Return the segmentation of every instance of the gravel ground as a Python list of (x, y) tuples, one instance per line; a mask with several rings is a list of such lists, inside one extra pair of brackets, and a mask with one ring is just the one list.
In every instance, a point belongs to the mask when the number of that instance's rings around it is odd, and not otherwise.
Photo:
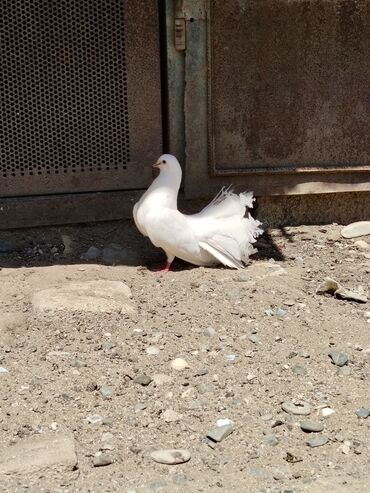
[[(129, 221), (0, 232), (0, 398), (0, 492), (121, 492), (125, 493), (168, 492), (368, 492), (370, 477), (370, 418), (365, 417), (370, 407), (370, 305), (315, 292), (327, 276), (359, 294), (369, 292), (370, 238), (342, 239), (339, 225), (292, 227), (268, 231), (259, 242), (259, 252), (243, 271), (214, 268), (194, 268), (178, 261), (170, 274), (154, 274), (150, 267), (164, 257), (140, 236)], [(122, 311), (91, 312), (86, 309), (37, 310), (32, 301), (35, 294), (45, 289), (93, 281), (118, 281), (130, 287), (132, 295)], [(183, 449), (173, 455), (162, 452), (168, 449)], [(65, 445), (55, 445), (55, 439), (66, 439)], [(176, 464), (162, 464), (165, 460), (180, 462)]]

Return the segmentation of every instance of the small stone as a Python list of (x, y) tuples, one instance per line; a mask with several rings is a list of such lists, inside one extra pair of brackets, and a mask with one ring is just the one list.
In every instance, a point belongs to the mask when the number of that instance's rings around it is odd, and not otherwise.
[(314, 436), (308, 440), (307, 440), (306, 444), (310, 447), (312, 448), (319, 447), (324, 445), (328, 442), (328, 438), (326, 436), (322, 435), (317, 435), (319, 436)]
[(358, 240), (354, 242), (354, 246), (359, 250), (360, 250), (364, 251), (369, 249), (370, 247), (370, 246), (366, 241), (362, 240)]
[(228, 418), (220, 418), (216, 421), (216, 425), (217, 427), (221, 427), (227, 425), (232, 425), (232, 421)]
[(234, 354), (230, 354), (226, 355), (226, 360), (231, 363), (234, 363), (236, 360), (236, 355)]
[(336, 412), (334, 410), (328, 407), (324, 407), (326, 408), (321, 409), (321, 413), (323, 417), (327, 417), (331, 415)]
[(153, 460), (158, 463), (172, 465), (184, 463), (189, 461), (191, 457), (190, 451), (186, 449), (162, 449), (152, 452), (150, 455)]
[(99, 388), (99, 393), (104, 397), (102, 398), (107, 398), (105, 399), (112, 397), (113, 393), (113, 390), (109, 386), (103, 385)]
[(305, 402), (301, 401), (296, 403), (292, 401), (287, 401), (282, 404), (282, 409), (286, 412), (290, 414), (297, 415), (309, 415), (311, 412), (311, 408), (309, 404)]
[(86, 252), (81, 255), (81, 260), (95, 260), (99, 258), (101, 254), (101, 250), (100, 249), (95, 247), (96, 246), (91, 246)]
[(297, 375), (301, 376), (305, 376), (307, 373), (307, 369), (306, 371), (305, 367), (298, 365), (296, 365), (292, 367), (292, 372)]
[(233, 428), (231, 424), (227, 424), (222, 426), (213, 429), (208, 432), (206, 436), (215, 442), (220, 442), (223, 440), (233, 432)]
[(155, 385), (159, 386), (171, 383), (172, 381), (172, 377), (168, 375), (159, 373), (158, 374), (154, 374), (152, 378)]
[(139, 375), (133, 379), (133, 382), (137, 384), (139, 384), (143, 386), (147, 386), (152, 382), (152, 378), (150, 376), (143, 374), (141, 374)]
[(290, 307), (295, 305), (295, 302), (292, 300), (286, 300), (284, 303), (284, 305)]
[(357, 410), (356, 411), (355, 413), (359, 418), (366, 419), (370, 416), (370, 410), (366, 408), (362, 407)]
[(9, 371), (4, 367), (0, 366), (0, 373), (9, 373)]
[(85, 421), (86, 421), (90, 424), (102, 424), (104, 419), (103, 416), (96, 414), (94, 415), (90, 415), (86, 416)]
[(334, 350), (331, 350), (328, 354), (328, 355), (331, 359), (333, 364), (334, 364), (341, 367), (347, 364), (348, 364), (348, 357), (345, 353)]
[(300, 424), (302, 430), (309, 433), (314, 433), (323, 431), (324, 427), (324, 426), (322, 423), (318, 422), (309, 421), (305, 421)]
[(179, 371), (183, 370), (188, 367), (188, 363), (183, 359), (181, 358), (177, 358), (171, 362), (171, 367), (176, 370)]
[(270, 433), (265, 435), (264, 439), (266, 443), (272, 446), (276, 446), (279, 442), (278, 437), (277, 439), (276, 435)]
[(248, 338), (248, 340), (254, 344), (258, 344), (259, 342), (259, 336), (258, 338), (257, 334), (251, 334)]
[(216, 332), (214, 328), (210, 326), (203, 330), (203, 335), (207, 337), (214, 337), (216, 334)]
[(283, 317), (286, 315), (287, 311), (281, 308), (277, 308), (275, 311), (275, 315), (279, 317)]
[(195, 374), (195, 376), (203, 376), (209, 373), (209, 370), (206, 368), (201, 368), (203, 369), (199, 369)]
[(175, 422), (179, 421), (181, 419), (181, 415), (176, 412), (172, 409), (168, 409), (162, 414), (164, 421), (168, 423)]
[(137, 412), (145, 410), (147, 407), (148, 406), (144, 403), (140, 402), (138, 403), (134, 406), (134, 410)]
[(150, 355), (158, 355), (160, 353), (160, 349), (158, 347), (154, 346), (150, 346), (145, 349), (146, 353)]
[(93, 462), (94, 467), (98, 467), (105, 466), (112, 464), (114, 461), (112, 457), (101, 451), (99, 451), (94, 455)]

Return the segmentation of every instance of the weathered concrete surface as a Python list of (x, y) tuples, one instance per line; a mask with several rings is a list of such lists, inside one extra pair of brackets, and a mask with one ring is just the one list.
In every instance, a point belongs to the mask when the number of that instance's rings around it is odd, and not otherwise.
[(58, 470), (69, 471), (76, 469), (77, 465), (77, 455), (76, 455), (74, 438), (72, 434), (61, 434), (48, 436), (36, 435), (24, 439), (12, 446), (4, 448), (0, 451), (0, 476), (14, 474), (26, 475), (40, 470), (53, 468)]
[(71, 282), (59, 287), (54, 287), (37, 292), (33, 297), (32, 301), (33, 307), (36, 312), (53, 312), (62, 310), (73, 311), (117, 313), (132, 313), (135, 311), (134, 306), (130, 299), (132, 295), (129, 287), (122, 282), (118, 281), (98, 280), (94, 281)]

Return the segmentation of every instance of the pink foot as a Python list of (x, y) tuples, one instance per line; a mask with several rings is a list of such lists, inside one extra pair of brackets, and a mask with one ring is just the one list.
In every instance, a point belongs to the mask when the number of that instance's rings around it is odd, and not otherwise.
[(153, 270), (155, 271), (153, 272), (160, 273), (166, 273), (170, 271), (171, 263), (167, 262), (163, 266)]

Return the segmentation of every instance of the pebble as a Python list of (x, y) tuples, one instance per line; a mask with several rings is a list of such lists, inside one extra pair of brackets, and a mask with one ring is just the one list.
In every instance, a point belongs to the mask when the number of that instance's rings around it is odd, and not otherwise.
[(188, 363), (183, 359), (181, 358), (177, 358), (171, 362), (171, 367), (176, 370), (180, 371), (183, 370), (188, 367)]
[(150, 355), (158, 355), (160, 353), (160, 349), (156, 346), (150, 346), (145, 349), (146, 353)]
[(287, 311), (281, 308), (277, 308), (275, 311), (275, 315), (279, 317), (281, 317), (285, 316), (287, 312), (285, 312)]
[(362, 407), (355, 411), (357, 417), (365, 419), (369, 417), (370, 415), (370, 410), (366, 408)]
[(187, 449), (160, 449), (151, 453), (150, 455), (153, 460), (158, 463), (172, 465), (184, 463), (189, 461), (191, 457), (191, 452)]
[(321, 413), (323, 417), (327, 417), (331, 415), (336, 412), (334, 410), (328, 407), (324, 407), (326, 408), (321, 409)]
[(272, 446), (274, 446), (278, 445), (279, 441), (276, 435), (270, 433), (265, 435), (264, 439), (266, 443)]
[(368, 250), (370, 247), (370, 246), (366, 241), (362, 240), (358, 240), (354, 242), (354, 247), (355, 245), (357, 249), (362, 250)]
[(166, 374), (158, 373), (159, 374), (154, 374), (152, 378), (155, 385), (159, 386), (171, 383), (172, 381), (172, 377)]
[(96, 414), (94, 415), (90, 415), (86, 416), (85, 421), (86, 421), (90, 424), (102, 424), (104, 419), (103, 416)]
[(318, 435), (311, 438), (306, 442), (307, 445), (312, 448), (319, 447), (324, 445), (328, 442), (328, 438), (326, 436), (322, 435)]
[(203, 335), (207, 337), (213, 337), (217, 334), (216, 333), (215, 329), (211, 326), (210, 326), (203, 330)]
[(93, 459), (93, 463), (94, 467), (98, 467), (105, 466), (112, 464), (114, 461), (112, 457), (105, 453), (101, 451), (99, 451), (94, 455)]
[(172, 409), (167, 409), (169, 410), (164, 411), (164, 413), (162, 414), (164, 421), (168, 423), (172, 422), (176, 422), (180, 420), (181, 419), (181, 415), (176, 412)]
[(99, 392), (103, 397), (104, 398), (108, 398), (112, 397), (113, 393), (113, 390), (109, 386), (103, 385), (99, 388)]
[(370, 221), (360, 221), (358, 222), (352, 223), (344, 227), (341, 231), (342, 236), (345, 238), (351, 238), (363, 236), (368, 235), (370, 234)]
[(250, 342), (255, 343), (253, 344), (257, 344), (259, 343), (259, 339), (257, 335), (255, 334), (251, 334), (248, 338)]
[(214, 428), (208, 432), (206, 436), (215, 442), (220, 442), (223, 440), (233, 432), (233, 426), (230, 424), (225, 424), (225, 425)]
[(4, 367), (0, 366), (0, 373), (9, 373), (9, 371)]
[(329, 351), (328, 355), (331, 359), (333, 363), (334, 364), (341, 367), (347, 364), (348, 362), (348, 357), (345, 353), (334, 350), (330, 350), (332, 351)]
[(152, 382), (152, 378), (150, 376), (143, 374), (141, 374), (139, 375), (133, 379), (134, 383), (139, 384), (143, 386), (147, 386)]
[(86, 252), (81, 255), (81, 260), (95, 260), (99, 258), (101, 254), (101, 250), (98, 248), (94, 246), (91, 246)]
[(203, 376), (209, 373), (209, 370), (206, 368), (202, 368), (198, 370), (195, 374), (195, 376)]
[(232, 421), (228, 418), (220, 418), (216, 421), (216, 425), (217, 427), (221, 427), (227, 425), (232, 425)]
[(230, 354), (226, 355), (226, 358), (228, 362), (233, 363), (236, 361), (236, 355), (234, 354)]
[(290, 414), (297, 415), (309, 415), (311, 412), (311, 408), (309, 404), (303, 401), (300, 401), (296, 403), (292, 401), (286, 401), (281, 406), (284, 411)]
[(292, 367), (292, 372), (297, 375), (301, 376), (305, 376), (307, 373), (307, 371), (305, 367), (304, 366), (296, 365)]
[(309, 421), (303, 421), (300, 426), (303, 431), (311, 433), (314, 432), (314, 433), (323, 431), (324, 427), (324, 425), (323, 424), (319, 422)]
[(136, 412), (137, 412), (145, 410), (147, 407), (148, 406), (144, 403), (140, 402), (138, 403), (134, 406), (135, 413)]

